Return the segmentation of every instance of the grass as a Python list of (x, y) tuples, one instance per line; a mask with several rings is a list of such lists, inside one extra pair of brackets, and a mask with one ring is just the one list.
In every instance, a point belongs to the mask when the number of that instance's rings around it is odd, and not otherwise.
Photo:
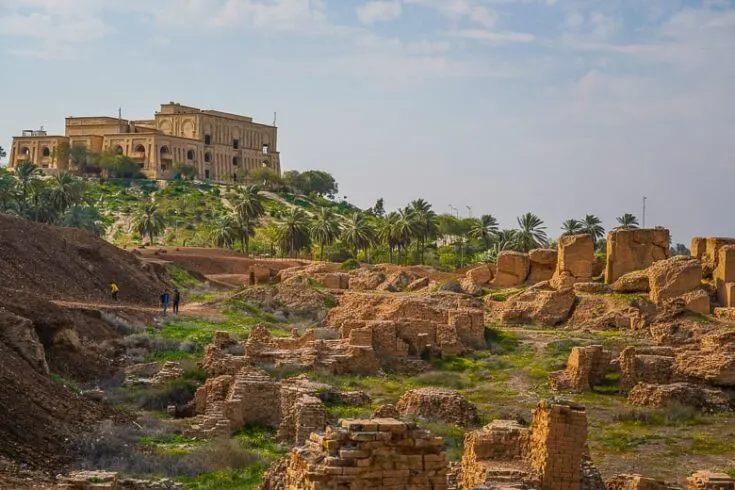
[(184, 290), (191, 289), (201, 285), (202, 283), (185, 270), (173, 264), (166, 264), (166, 268), (173, 284), (179, 289)]
[(267, 469), (268, 465), (264, 463), (259, 463), (242, 469), (228, 469), (207, 473), (193, 477), (183, 477), (176, 479), (184, 485), (187, 490), (252, 490), (257, 489), (261, 482), (263, 475)]
[(696, 409), (692, 407), (678, 404), (673, 404), (666, 407), (658, 409), (633, 408), (614, 415), (613, 419), (617, 422), (621, 422), (623, 426), (652, 427), (686, 427), (705, 424), (707, 423)]
[(195, 353), (178, 350), (164, 350), (166, 351), (161, 351), (149, 353), (145, 358), (145, 362), (158, 362), (177, 361), (197, 359), (200, 358)]

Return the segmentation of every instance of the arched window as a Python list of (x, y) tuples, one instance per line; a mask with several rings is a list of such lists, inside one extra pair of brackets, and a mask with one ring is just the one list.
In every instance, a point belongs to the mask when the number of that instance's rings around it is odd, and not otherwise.
[(188, 160), (194, 160), (195, 156), (195, 154), (194, 150), (188, 150), (186, 154), (187, 161)]
[(268, 167), (268, 161), (264, 160), (262, 163), (262, 167)]
[(42, 146), (42, 157), (49, 157), (50, 155), (50, 151), (48, 147), (44, 146), (43, 148)]
[(20, 154), (24, 156), (29, 156), (30, 154), (30, 149), (27, 147), (22, 147), (20, 150)]
[(237, 157), (233, 157), (232, 161), (232, 165), (235, 166), (239, 166), (240, 160), (240, 158), (236, 156)]
[(211, 154), (207, 152), (204, 156), (204, 160), (206, 163), (210, 163), (211, 161)]
[(122, 146), (118, 145), (116, 146), (115, 146), (114, 150), (116, 154), (121, 155), (124, 153)]
[(160, 149), (160, 154), (163, 155), (168, 155), (170, 152), (169, 148), (166, 146), (162, 146)]
[(135, 148), (135, 152), (138, 153), (145, 153), (145, 147), (142, 145), (137, 145)]

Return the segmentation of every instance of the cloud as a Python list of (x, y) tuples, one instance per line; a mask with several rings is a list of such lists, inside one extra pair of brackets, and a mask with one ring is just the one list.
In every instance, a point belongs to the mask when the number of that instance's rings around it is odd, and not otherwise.
[(521, 43), (529, 43), (533, 42), (537, 39), (533, 34), (520, 32), (506, 31), (495, 31), (479, 29), (462, 29), (448, 32), (449, 36), (458, 38), (488, 42), (494, 44)]
[(370, 25), (379, 22), (393, 21), (401, 17), (402, 10), (402, 6), (399, 1), (379, 0), (374, 0), (366, 3), (358, 7), (357, 12), (358, 17), (363, 24)]

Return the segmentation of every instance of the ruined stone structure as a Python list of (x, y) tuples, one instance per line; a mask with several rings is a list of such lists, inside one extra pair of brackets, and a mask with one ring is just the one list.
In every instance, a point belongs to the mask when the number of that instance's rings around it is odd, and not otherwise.
[(382, 489), (443, 490), (447, 488), (447, 464), (445, 455), (442, 450), (443, 441), (441, 437), (435, 437), (428, 431), (411, 424), (392, 419), (368, 419), (364, 420), (342, 420), (337, 428), (328, 427), (324, 434), (312, 433), (303, 447), (295, 448), (287, 459), (276, 465), (266, 475), (260, 489), (277, 490), (323, 490)]
[(551, 280), (556, 270), (558, 255), (558, 251), (553, 249), (537, 249), (529, 251), (530, 269), (529, 274), (526, 280), (527, 283), (533, 285), (545, 281)]
[(594, 242), (589, 234), (582, 234), (580, 235), (565, 235), (560, 237), (558, 243), (558, 258), (555, 272), (551, 281), (552, 286), (556, 288), (562, 288), (571, 287), (578, 282), (589, 282), (592, 278), (594, 259)]
[(61, 478), (58, 486), (59, 490), (183, 490), (184, 486), (168, 479), (163, 479), (155, 481), (134, 479), (130, 478), (120, 478), (117, 473), (104, 471), (78, 471)]
[(447, 355), (459, 354), (484, 347), (484, 314), (481, 309), (460, 307), (455, 298), (443, 296), (423, 296), (348, 292), (341, 297), (339, 306), (330, 310), (327, 320), (327, 326), (338, 330), (342, 339), (352, 339), (360, 345), (371, 346), (381, 363), (387, 368), (393, 363), (404, 363), (413, 360), (419, 360), (422, 355), (428, 353)]
[(173, 177), (174, 163), (186, 163), (196, 166), (198, 178), (220, 182), (241, 181), (248, 170), (265, 167), (280, 173), (280, 157), (277, 148), (277, 127), (254, 122), (252, 118), (213, 110), (203, 110), (171, 102), (162, 106), (153, 119), (136, 121), (100, 116), (66, 118), (64, 136), (52, 136), (43, 131), (24, 131), (22, 136), (13, 138), (10, 155), (10, 166), (14, 167), (24, 161), (32, 161), (47, 171), (52, 172), (68, 168), (68, 162), (62, 161), (64, 148), (83, 146), (93, 152), (111, 151), (131, 158), (138, 162), (142, 171), (148, 178), (165, 179)]
[(735, 238), (711, 237), (694, 237), (691, 243), (691, 255), (701, 261), (703, 269), (703, 273), (705, 277), (711, 278), (713, 273), (719, 262), (719, 252), (722, 247), (728, 245), (735, 245)]
[(638, 406), (655, 407), (663, 407), (673, 404), (680, 404), (707, 411), (721, 411), (729, 409), (729, 401), (727, 396), (722, 390), (709, 388), (696, 384), (679, 382), (668, 384), (654, 384), (638, 383), (630, 392), (627, 399), (628, 403)]
[(719, 248), (717, 265), (714, 271), (714, 278), (717, 291), (717, 295), (718, 301), (722, 307), (731, 308), (735, 308), (735, 245), (726, 245)]
[(724, 473), (717, 473), (706, 471), (698, 471), (691, 475), (687, 480), (686, 490), (735, 490), (735, 479)]
[[(527, 290), (510, 297), (506, 301), (499, 304), (494, 304), (490, 313), (491, 317), (504, 324), (533, 324), (549, 326), (554, 326), (562, 323), (569, 318), (576, 300), (576, 296), (573, 289), (569, 288), (553, 289), (548, 281), (544, 281), (528, 288)], [(489, 298), (486, 304), (490, 305), (493, 298)]]
[(197, 417), (193, 420), (192, 431), (196, 434), (206, 437), (228, 436), (232, 433), (248, 425), (262, 424), (278, 428), (277, 440), (290, 443), (302, 443), (312, 431), (322, 430), (326, 424), (326, 411), (322, 400), (318, 398), (319, 392), (326, 386), (313, 383), (301, 376), (278, 382), (263, 371), (256, 368), (244, 368), (236, 376), (224, 375), (209, 379), (194, 395), (193, 409)]
[(583, 391), (591, 391), (594, 386), (602, 383), (608, 373), (613, 371), (611, 364), (613, 353), (604, 349), (599, 344), (585, 347), (573, 347), (569, 356), (565, 370), (552, 373), (550, 381), (553, 389), (558, 390)]
[(675, 381), (676, 369), (676, 361), (673, 349), (666, 347), (657, 347), (641, 348), (632, 346), (626, 348), (620, 353), (619, 360), (621, 375), (619, 384), (621, 393), (627, 393), (635, 387), (639, 382), (651, 384), (668, 384)]
[(498, 255), (495, 270), (491, 272), (491, 285), (501, 288), (518, 287), (526, 284), (534, 284), (551, 279), (557, 266), (557, 254), (555, 250), (543, 249), (536, 249), (526, 253), (507, 251), (502, 252)]
[(622, 475), (617, 475), (605, 481), (605, 490), (671, 490), (671, 487), (664, 482), (650, 478), (635, 474), (620, 474)]
[(583, 407), (563, 402), (541, 401), (535, 410), (531, 427), (526, 428), (513, 421), (495, 421), (482, 429), (466, 434), (465, 439), (460, 486), (461, 490), (472, 490), (480, 488), (492, 488), (513, 483), (526, 485), (544, 490), (577, 490), (583, 488), (590, 488), (593, 481), (599, 486), (599, 475), (588, 462), (587, 436), (587, 416)]
[(178, 362), (168, 361), (161, 366), (157, 362), (142, 364), (136, 364), (125, 369), (125, 373), (126, 377), (124, 383), (126, 385), (157, 385), (166, 383), (182, 377), (184, 373)]
[(407, 391), (397, 403), (396, 408), (402, 417), (416, 417), (431, 421), (441, 421), (467, 427), (477, 423), (478, 419), (477, 409), (475, 405), (468, 401), (456, 391), (438, 388), (426, 387)]
[(668, 258), (670, 237), (668, 229), (620, 229), (609, 232), (607, 240), (607, 260), (605, 274), (605, 284), (612, 284), (619, 278), (627, 273), (647, 268), (657, 261)]

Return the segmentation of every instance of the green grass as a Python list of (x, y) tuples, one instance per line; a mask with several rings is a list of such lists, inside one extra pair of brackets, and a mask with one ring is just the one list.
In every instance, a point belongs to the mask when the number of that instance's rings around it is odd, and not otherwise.
[(616, 453), (628, 453), (635, 452), (639, 446), (663, 442), (671, 442), (669, 438), (653, 433), (647, 429), (643, 429), (635, 431), (630, 428), (610, 427), (609, 426), (590, 432), (590, 440), (599, 444), (603, 452)]
[(264, 463), (260, 463), (241, 469), (228, 469), (204, 474), (193, 477), (181, 477), (176, 480), (183, 484), (187, 490), (253, 490), (257, 489), (261, 482), (263, 475), (267, 469), (268, 465)]
[(182, 351), (178, 350), (168, 350), (164, 351), (152, 352), (145, 357), (145, 362), (156, 362), (177, 361), (195, 359), (199, 358), (196, 353)]
[(422, 423), (421, 426), (428, 429), (437, 436), (441, 436), (444, 440), (444, 448), (448, 461), (457, 461), (461, 460), (463, 453), (463, 444), (466, 431), (464, 428), (451, 424), (436, 422)]
[(199, 280), (194, 277), (187, 271), (173, 264), (166, 264), (166, 268), (173, 284), (179, 289), (184, 290), (194, 288), (202, 284)]
[(194, 303), (194, 302), (199, 303), (209, 303), (214, 302), (221, 297), (220, 293), (214, 292), (206, 292), (204, 293), (192, 294), (188, 295), (185, 299), (189, 302)]
[(276, 430), (271, 427), (258, 425), (249, 427), (237, 433), (234, 437), (248, 450), (267, 460), (275, 460), (285, 455), (287, 451), (275, 441), (276, 434)]

